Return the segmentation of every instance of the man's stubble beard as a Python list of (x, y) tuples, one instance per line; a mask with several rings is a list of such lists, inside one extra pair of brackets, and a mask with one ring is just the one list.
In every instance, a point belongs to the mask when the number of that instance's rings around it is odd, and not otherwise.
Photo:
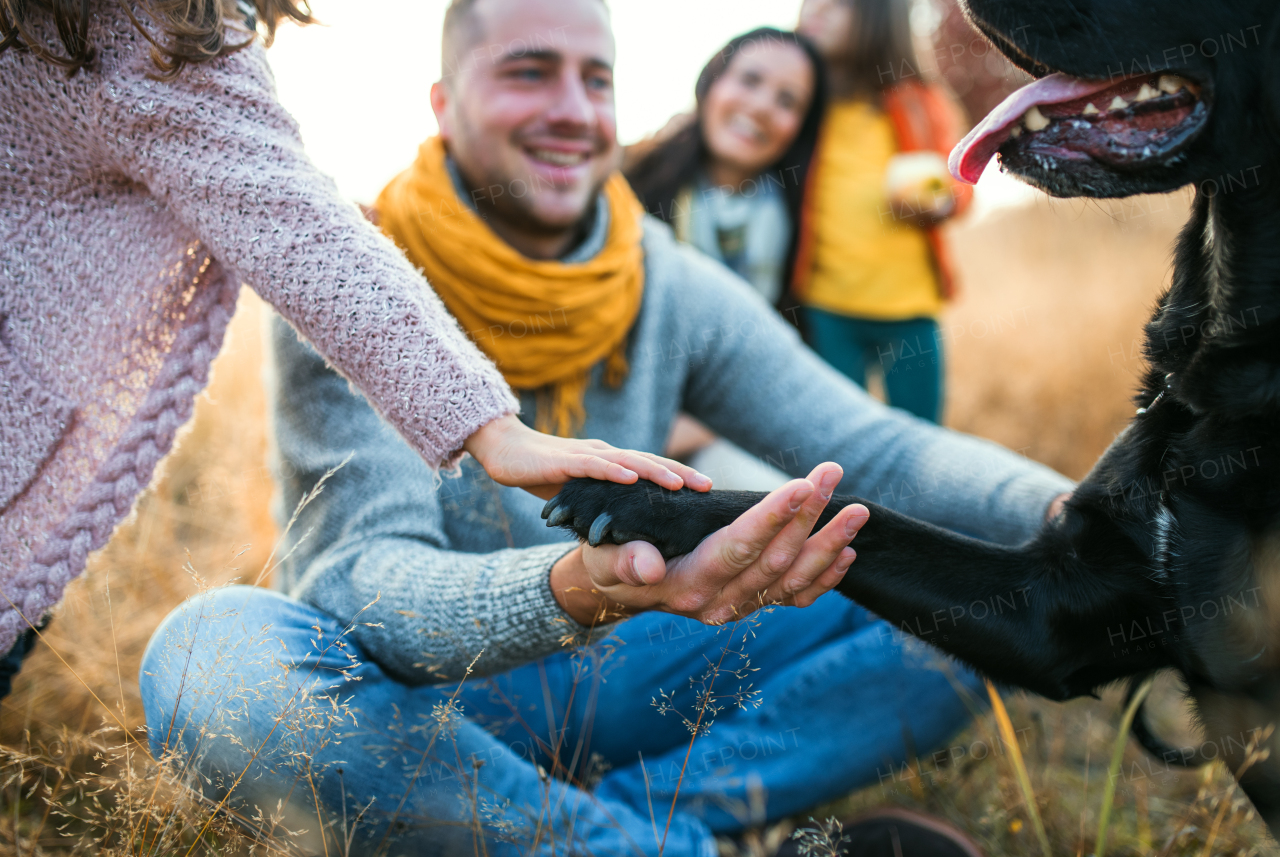
[[(583, 207), (569, 223), (551, 223), (539, 216), (534, 191), (530, 190), (524, 197), (516, 197), (508, 193), (496, 199), (491, 199), (486, 196), (477, 205), (483, 217), (497, 219), (510, 228), (527, 234), (550, 238), (572, 233), (583, 234), (592, 221), (597, 203), (608, 177), (600, 180), (592, 187)], [(526, 188), (533, 184), (529, 178), (513, 178), (503, 185), (506, 189), (523, 183)]]
[[(615, 165), (594, 182), (582, 208), (570, 223), (550, 223), (539, 216), (536, 203), (536, 195), (545, 191), (537, 189), (539, 184), (546, 188), (546, 180), (529, 175), (519, 176), (487, 176), (479, 180), (470, 174), (454, 155), (454, 162), (473, 203), (483, 219), (497, 221), (511, 230), (542, 238), (553, 238), (576, 232), (575, 239), (582, 238), (591, 223), (601, 194), (613, 171), (620, 167), (622, 153), (620, 147), (615, 147)], [(459, 124), (468, 140), (482, 139), (464, 116), (458, 116)], [(490, 194), (488, 190), (495, 187), (502, 188), (502, 194)], [(525, 192), (517, 197), (514, 192), (515, 188), (522, 188)]]

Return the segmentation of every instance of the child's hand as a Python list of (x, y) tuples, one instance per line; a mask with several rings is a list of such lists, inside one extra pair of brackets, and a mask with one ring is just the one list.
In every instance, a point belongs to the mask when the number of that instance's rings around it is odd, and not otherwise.
[(586, 477), (628, 484), (643, 478), (673, 490), (686, 486), (696, 491), (708, 491), (712, 486), (709, 478), (678, 462), (648, 453), (617, 449), (601, 441), (558, 438), (530, 429), (512, 414), (486, 424), (467, 439), (463, 447), (481, 464), (492, 479), (503, 485), (522, 488), (543, 499), (551, 499), (569, 479)]
[(909, 152), (896, 155), (891, 159), (886, 172), (885, 190), (894, 219), (927, 228), (937, 226), (952, 216), (957, 208), (955, 185), (944, 158), (936, 152)]

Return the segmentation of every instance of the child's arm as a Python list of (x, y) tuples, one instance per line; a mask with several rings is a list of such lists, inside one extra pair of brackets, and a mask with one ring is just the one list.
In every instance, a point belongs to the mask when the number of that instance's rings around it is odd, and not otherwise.
[[(158, 201), (195, 234), (219, 263), (273, 305), (340, 373), (356, 385), (432, 467), (454, 463), (466, 447), (506, 475), (498, 480), (532, 489), (587, 474), (627, 482), (636, 474), (672, 486), (694, 472), (660, 460), (590, 442), (553, 439), (512, 425), (519, 405), (496, 368), (468, 339), (421, 276), (308, 159), (295, 122), (278, 102), (263, 48), (256, 46), (182, 72), (175, 81), (150, 80), (151, 62), (143, 48), (104, 84), (100, 100), (102, 131), (110, 166), (145, 184)], [(513, 461), (529, 464), (528, 477), (514, 477)]]

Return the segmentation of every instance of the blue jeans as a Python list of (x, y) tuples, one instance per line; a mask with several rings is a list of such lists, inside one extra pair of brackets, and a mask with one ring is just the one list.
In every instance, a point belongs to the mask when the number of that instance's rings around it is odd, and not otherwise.
[(937, 321), (932, 318), (920, 318), (903, 321), (878, 321), (836, 314), (806, 306), (805, 315), (808, 334), (813, 348), (825, 360), (860, 386), (866, 389), (868, 366), (879, 366), (884, 379), (887, 402), (891, 405), (935, 423), (940, 423), (944, 402), (945, 360)]
[(537, 854), (656, 855), (664, 837), (666, 857), (714, 857), (714, 835), (778, 819), (877, 781), (893, 780), (903, 761), (941, 744), (966, 724), (971, 713), (957, 688), (976, 689), (977, 678), (833, 593), (807, 609), (779, 608), (751, 622), (717, 629), (667, 614), (647, 614), (621, 624), (609, 638), (494, 677), (419, 687), (400, 682), (364, 657), (349, 628), (310, 606), (267, 590), (231, 586), (189, 600), (161, 623), (143, 659), (141, 682), (150, 738), (156, 756), (167, 753), (216, 801), (231, 793), (227, 806), (248, 824), (269, 827), (268, 813), (289, 829), (327, 827), (332, 840), (351, 838), (367, 851), (388, 838), (391, 854)]

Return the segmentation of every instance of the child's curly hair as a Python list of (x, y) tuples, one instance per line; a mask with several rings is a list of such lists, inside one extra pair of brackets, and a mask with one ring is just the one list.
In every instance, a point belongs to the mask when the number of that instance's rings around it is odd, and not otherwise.
[[(266, 44), (271, 44), (278, 23), (287, 18), (303, 24), (314, 22), (306, 0), (117, 0), (140, 32), (152, 44), (151, 55), (161, 79), (173, 79), (186, 65), (200, 63), (234, 52), (253, 42), (258, 35), (256, 31), (241, 39), (228, 39), (226, 23), (229, 18), (245, 20), (261, 31)], [(94, 63), (95, 51), (88, 34), (90, 0), (0, 0), (0, 53), (10, 48), (28, 51), (73, 73)], [(32, 27), (36, 21), (50, 18), (56, 27), (62, 50), (51, 49)], [(150, 19), (164, 34), (157, 39), (140, 19), (140, 14)]]

